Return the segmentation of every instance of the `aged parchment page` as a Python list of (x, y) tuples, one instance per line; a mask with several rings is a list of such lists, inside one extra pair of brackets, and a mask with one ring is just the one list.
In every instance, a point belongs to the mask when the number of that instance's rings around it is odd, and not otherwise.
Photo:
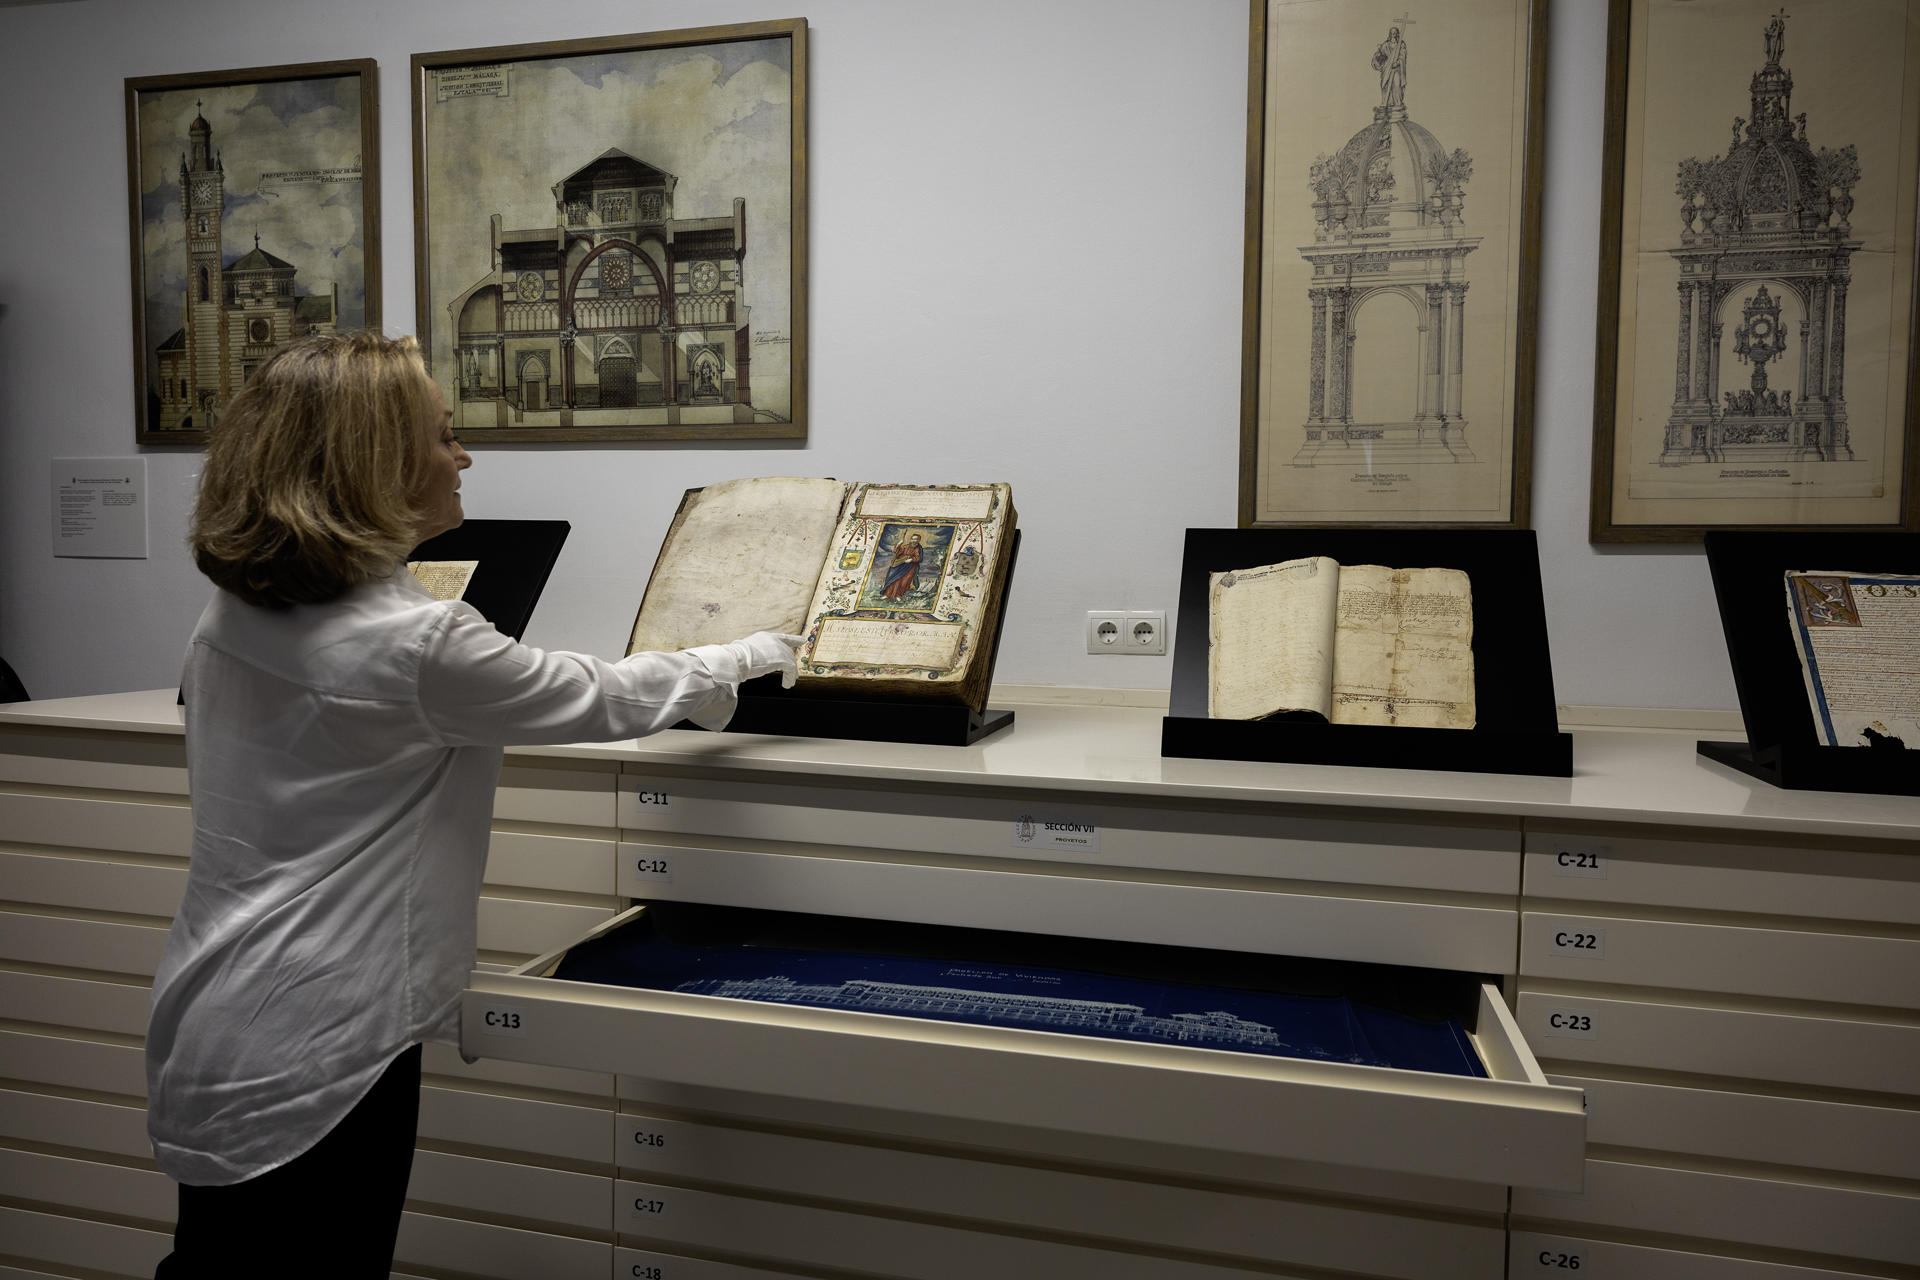
[(1332, 685), (1332, 722), (1337, 723), (1472, 729), (1476, 718), (1472, 645), (1473, 616), (1470, 581), (1466, 572), (1443, 568), (1397, 569), (1365, 564), (1340, 569)]
[(873, 692), (933, 694), (942, 686), (966, 686), (968, 697), (985, 695), (986, 669), (978, 654), (1003, 592), (1004, 550), (1016, 524), (1009, 484), (952, 485), (856, 484), (826, 553), (825, 565), (799, 631), (812, 637), (800, 655), (801, 676), (858, 681)]
[(627, 652), (678, 650), (700, 644), (724, 643), (761, 630), (803, 633), (808, 602), (815, 589), (849, 486), (831, 479), (771, 477), (718, 482), (689, 495), (669, 529), (633, 629)]
[(460, 561), (409, 561), (406, 567), (437, 600), (457, 600), (462, 598), (478, 566), (478, 560)]
[(1209, 717), (1248, 720), (1287, 710), (1310, 710), (1330, 718), (1336, 596), (1341, 576), (1340, 566), (1330, 558), (1316, 557), (1210, 575), (1209, 591)]
[(1790, 620), (1819, 742), (1829, 746), (1899, 746), (1920, 752), (1920, 576), (1855, 573), (1847, 571), (1796, 571), (1785, 574)]

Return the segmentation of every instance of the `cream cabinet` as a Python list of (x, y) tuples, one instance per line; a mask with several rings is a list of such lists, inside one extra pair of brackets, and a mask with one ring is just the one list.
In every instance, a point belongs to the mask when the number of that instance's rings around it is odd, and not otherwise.
[[(1155, 716), (1125, 709), (1035, 707), (973, 748), (943, 748), (670, 732), (644, 742), (510, 752), (496, 800), (461, 1047), (428, 1046), (415, 1172), (393, 1271), (407, 1276), (757, 1280), (786, 1276), (1210, 1277), (1296, 1275), (1438, 1280), (1569, 1275), (1775, 1280), (1909, 1274), (1919, 1257), (1920, 801), (1789, 795), (1693, 759), (1690, 743), (1651, 736), (1578, 735), (1575, 779), (1531, 779), (1160, 759)], [(184, 879), (190, 828), (177, 708), (158, 692), (26, 705), (0, 710), (0, 1237), (1, 1275), (146, 1275), (167, 1246), (173, 1198), (145, 1149), (142, 1042), (149, 979)], [(656, 903), (774, 910), (1458, 974), (1482, 1079), (632, 989), (554, 978), (566, 950)]]

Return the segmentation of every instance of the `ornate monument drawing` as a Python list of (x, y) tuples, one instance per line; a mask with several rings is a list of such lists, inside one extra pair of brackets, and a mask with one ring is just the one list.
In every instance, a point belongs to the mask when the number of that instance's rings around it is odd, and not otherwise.
[[(1289, 462), (1296, 466), (1475, 462), (1462, 409), (1466, 258), (1481, 241), (1464, 233), (1464, 188), (1472, 174), (1472, 157), (1461, 148), (1449, 152), (1430, 131), (1409, 117), (1407, 107), (1409, 51), (1401, 23), (1391, 28), (1370, 59), (1381, 89), (1371, 121), (1331, 156), (1323, 154), (1312, 164), (1308, 181), (1313, 194), (1314, 243), (1298, 250), (1311, 264), (1308, 410), (1304, 443)], [(1385, 310), (1384, 326), (1410, 336), (1407, 358), (1370, 352), (1359, 340), (1358, 317)], [(1357, 375), (1388, 390), (1381, 401), (1397, 406), (1378, 420), (1356, 421), (1353, 392)]]
[[(1785, 9), (1773, 16), (1764, 33), (1765, 65), (1752, 76), (1749, 116), (1735, 117), (1727, 154), (1678, 164), (1676, 194), (1680, 197), (1681, 243), (1668, 251), (1678, 262), (1678, 317), (1674, 397), (1659, 465), (1708, 463), (1852, 460), (1843, 383), (1850, 254), (1862, 244), (1850, 238), (1851, 191), (1860, 178), (1856, 146), (1812, 148), (1805, 113), (1790, 114), (1793, 79), (1784, 66)], [(1723, 358), (1727, 355), (1752, 366), (1747, 388), (1723, 390)], [(1729, 320), (1735, 325), (1731, 347), (1722, 341)]]

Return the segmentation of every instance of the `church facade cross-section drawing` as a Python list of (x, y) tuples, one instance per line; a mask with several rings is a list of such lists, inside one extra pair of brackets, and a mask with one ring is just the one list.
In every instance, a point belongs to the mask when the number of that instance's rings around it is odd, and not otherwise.
[(1463, 407), (1467, 259), (1481, 240), (1466, 233), (1463, 201), (1473, 162), (1465, 150), (1448, 151), (1434, 134), (1408, 115), (1410, 46), (1396, 24), (1373, 53), (1370, 64), (1379, 78), (1380, 98), (1370, 121), (1332, 155), (1322, 154), (1310, 167), (1314, 241), (1298, 250), (1313, 268), (1309, 287), (1308, 400), (1304, 442), (1289, 460), (1295, 466), (1363, 466), (1475, 462)]
[[(1852, 461), (1844, 387), (1849, 259), (1862, 242), (1851, 238), (1852, 190), (1861, 178), (1855, 145), (1816, 148), (1809, 142), (1807, 114), (1791, 112), (1792, 75), (1784, 66), (1785, 10), (1770, 20), (1764, 35), (1765, 64), (1751, 77), (1749, 115), (1734, 117), (1726, 155), (1680, 160), (1677, 172), (1679, 244), (1667, 250), (1677, 263), (1678, 332), (1674, 354), (1674, 394), (1658, 464), (1667, 468), (1695, 463)], [(1725, 367), (1729, 357), (1751, 367), (1745, 386), (1730, 386), (1738, 373)]]
[(746, 201), (735, 197), (731, 210), (709, 217), (675, 217), (676, 176), (614, 148), (553, 185), (554, 225), (506, 229), (497, 213), (490, 219), (492, 270), (449, 302), (455, 337), (456, 425), (472, 427), (592, 426), (601, 410), (616, 410), (620, 423), (677, 423), (688, 408), (698, 406), (738, 423), (752, 423), (752, 338), (743, 282), (747, 247)]

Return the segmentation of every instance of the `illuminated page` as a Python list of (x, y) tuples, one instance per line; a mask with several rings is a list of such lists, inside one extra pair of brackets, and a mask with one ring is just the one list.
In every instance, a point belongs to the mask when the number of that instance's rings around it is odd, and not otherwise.
[(667, 534), (632, 631), (627, 652), (680, 650), (697, 645), (728, 642), (762, 630), (794, 634), (804, 630), (807, 603), (815, 588), (847, 493), (847, 484), (831, 479), (768, 477), (717, 482), (688, 495)]
[(1840, 571), (1792, 571), (1785, 575), (1792, 630), (1819, 742), (1828, 746), (1885, 746), (1920, 751), (1920, 576), (1875, 574)]
[(1463, 571), (1442, 568), (1396, 569), (1366, 565), (1343, 567), (1340, 573), (1332, 683), (1333, 723), (1471, 729), (1476, 717), (1472, 646), (1473, 616), (1470, 577)]
[(1306, 710), (1329, 716), (1334, 637), (1335, 605), (1342, 570), (1334, 560), (1318, 557), (1212, 574), (1209, 581), (1209, 717), (1250, 720), (1283, 711)]
[(810, 637), (800, 654), (800, 676), (875, 682), (906, 680), (918, 687), (963, 683), (974, 667), (984, 627), (998, 601), (1003, 548), (1015, 521), (1009, 484), (929, 485), (856, 484), (833, 536), (800, 632)]
[(409, 561), (406, 567), (437, 600), (460, 600), (478, 567), (478, 560), (461, 561)]

